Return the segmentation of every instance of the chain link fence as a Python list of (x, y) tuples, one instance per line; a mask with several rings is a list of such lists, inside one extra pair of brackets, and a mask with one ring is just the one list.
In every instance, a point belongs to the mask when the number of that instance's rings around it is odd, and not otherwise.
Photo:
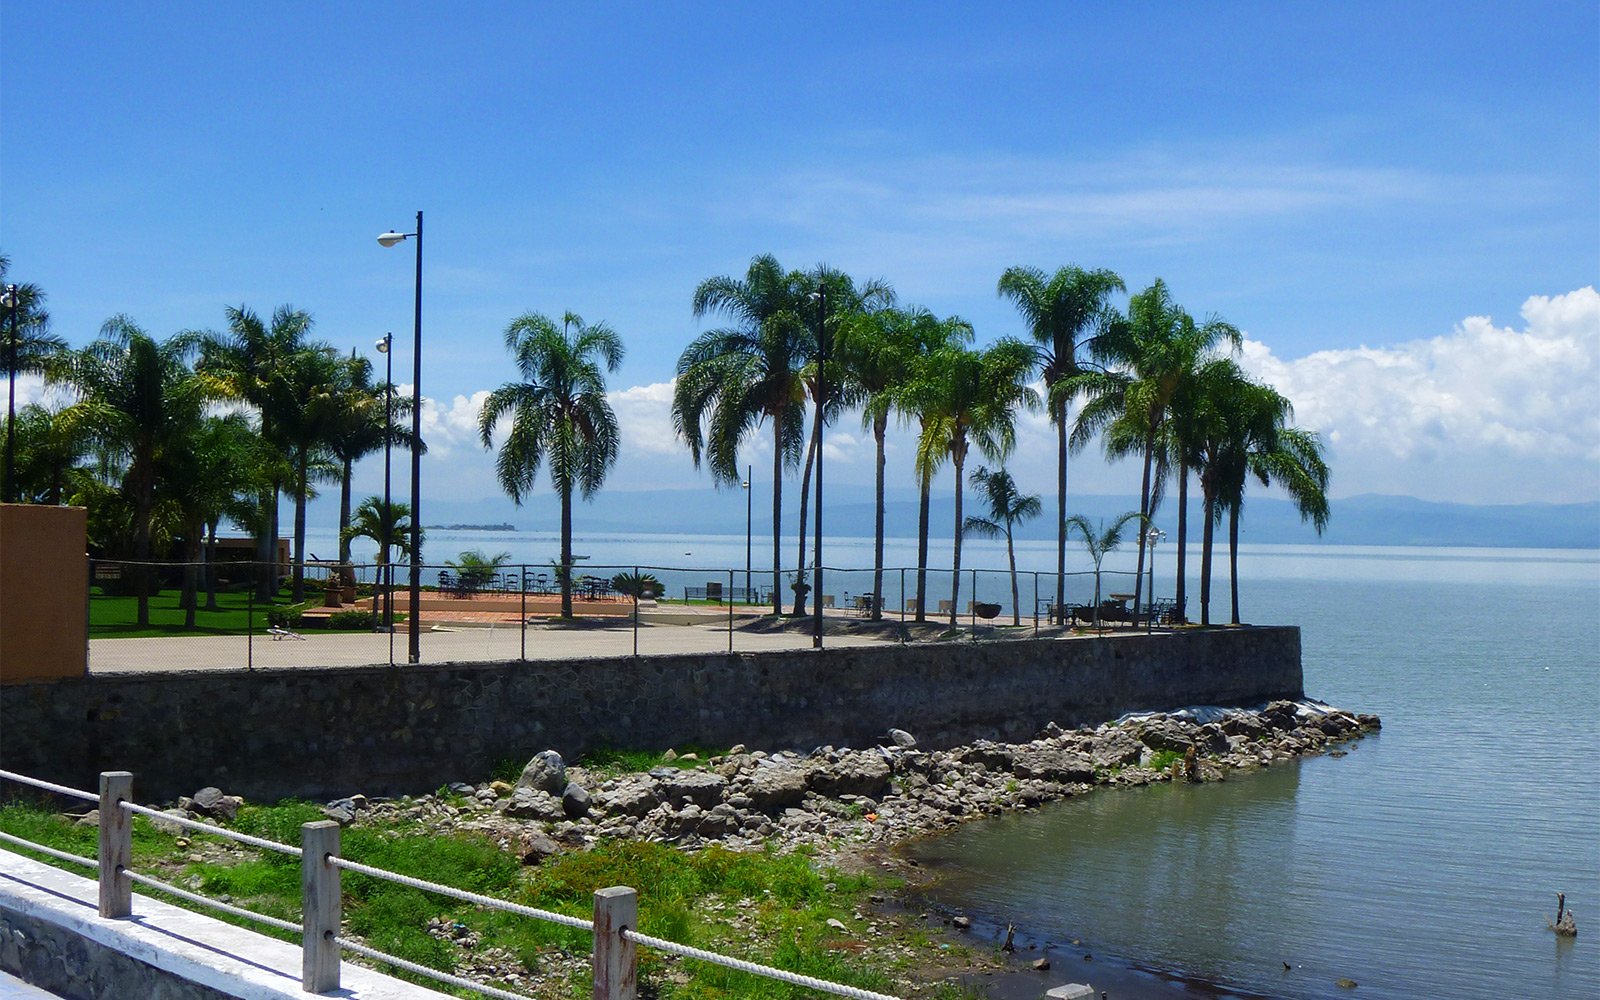
[(1173, 625), (1181, 618), (1168, 600), (1150, 601), (1148, 578), (1136, 604), (1134, 573), (1104, 572), (1066, 574), (1064, 602), (1058, 608), (1054, 573), (979, 568), (947, 569), (823, 567), (823, 593), (813, 594), (813, 570), (779, 572), (685, 566), (573, 564), (568, 584), (559, 565), (491, 563), (421, 564), (414, 612), (410, 566), (320, 562), (302, 564), (133, 562), (96, 559), (89, 562), (90, 669), (97, 672), (182, 668), (270, 668), (337, 665), (404, 664), (411, 661), (413, 612), (418, 662), (433, 663), (755, 651), (811, 647), (820, 600), (825, 646), (1015, 638)]

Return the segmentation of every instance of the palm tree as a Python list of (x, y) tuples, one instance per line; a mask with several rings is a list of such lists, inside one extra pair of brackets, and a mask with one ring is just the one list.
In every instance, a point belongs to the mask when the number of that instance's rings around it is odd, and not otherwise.
[(1038, 515), (1042, 509), (1039, 495), (1022, 495), (1010, 474), (1003, 468), (992, 472), (985, 467), (981, 466), (972, 473), (970, 480), (972, 486), (980, 491), (990, 512), (990, 517), (968, 516), (963, 526), (964, 532), (991, 538), (1004, 537), (1006, 542), (1012, 595), (1013, 625), (1020, 625), (1020, 605), (1013, 536), (1013, 527)]
[(214, 574), (210, 571), (214, 562), (216, 526), (225, 517), (242, 511), (248, 504), (247, 497), (256, 491), (259, 466), (253, 459), (260, 442), (243, 413), (203, 416), (189, 429), (181, 447), (174, 449), (170, 473), (162, 491), (164, 500), (176, 514), (177, 532), (182, 538), (185, 569), (180, 605), (185, 611), (185, 628), (195, 627), (202, 565), (208, 597), (207, 608), (216, 609)]
[(1004, 339), (982, 350), (944, 349), (929, 359), (929, 378), (919, 391), (926, 392), (929, 418), (918, 442), (918, 468), (933, 468), (938, 453), (948, 457), (955, 471), (955, 510), (950, 625), (954, 628), (958, 611), (963, 525), (963, 480), (965, 461), (972, 445), (992, 461), (1003, 461), (1014, 447), (1016, 410), (1038, 408), (1038, 396), (1026, 383), (1033, 366), (1033, 349), (1018, 341)]
[[(802, 369), (801, 378), (814, 405), (822, 395), (821, 422), (813, 415), (802, 475), (798, 532), (797, 581), (804, 577), (808, 506), (812, 473), (817, 466), (824, 426), (862, 398), (862, 391), (849, 367), (836, 351), (829, 351), (829, 363), (825, 368), (818, 363), (824, 341), (832, 346), (839, 337), (839, 329), (868, 314), (892, 306), (895, 294), (885, 281), (871, 279), (858, 289), (850, 275), (821, 264), (808, 273), (792, 272), (791, 283), (796, 289), (806, 289), (800, 311), (809, 329), (813, 360)], [(796, 587), (793, 615), (804, 615), (805, 588)], [(814, 515), (821, 518), (820, 509)]]
[(1094, 622), (1098, 627), (1101, 602), (1101, 569), (1104, 556), (1121, 545), (1123, 531), (1128, 522), (1137, 520), (1142, 524), (1148, 520), (1139, 511), (1130, 511), (1120, 515), (1108, 528), (1102, 521), (1098, 527), (1092, 525), (1084, 515), (1073, 515), (1067, 519), (1068, 535), (1074, 527), (1079, 531), (1094, 565), (1095, 581), (1095, 591), (1093, 607)]
[(354, 462), (383, 449), (385, 443), (405, 449), (415, 448), (426, 455), (426, 446), (414, 438), (404, 419), (411, 413), (412, 396), (393, 396), (393, 386), (373, 383), (373, 368), (370, 361), (353, 353), (343, 361), (331, 401), (332, 408), (326, 441), (333, 458), (339, 464), (340, 500), (339, 532), (341, 540), (338, 560), (342, 565), (351, 562), (349, 539), (356, 536), (347, 534), (351, 523), (352, 477)]
[(1069, 264), (1050, 275), (1035, 267), (1009, 267), (999, 279), (998, 294), (1014, 303), (1028, 325), (1030, 334), (1039, 347), (1039, 360), (1048, 401), (1048, 411), (1057, 431), (1057, 516), (1058, 526), (1055, 607), (1064, 608), (1067, 531), (1066, 497), (1067, 493), (1068, 435), (1067, 418), (1071, 394), (1067, 387), (1080, 370), (1078, 351), (1085, 346), (1093, 353), (1097, 337), (1115, 323), (1115, 311), (1109, 301), (1112, 295), (1126, 290), (1122, 278), (1107, 269), (1086, 270)]
[[(1214, 316), (1199, 324), (1173, 301), (1165, 284), (1158, 278), (1150, 287), (1131, 297), (1126, 321), (1113, 322), (1099, 340), (1097, 353), (1108, 363), (1106, 370), (1083, 372), (1058, 387), (1058, 392), (1085, 392), (1089, 397), (1076, 422), (1070, 439), (1073, 447), (1081, 447), (1103, 430), (1108, 460), (1138, 451), (1143, 461), (1139, 512), (1149, 521), (1159, 503), (1166, 466), (1156, 464), (1168, 451), (1159, 447), (1175, 399), (1220, 342), (1241, 343), (1239, 330)], [(1145, 557), (1145, 533), (1139, 533), (1134, 606), (1136, 616), (1140, 607)]]
[[(152, 518), (158, 497), (158, 486), (186, 449), (188, 430), (197, 425), (206, 394), (186, 363), (195, 341), (181, 334), (158, 344), (125, 316), (117, 315), (103, 325), (100, 339), (62, 359), (55, 378), (74, 387), (79, 397), (70, 408), (72, 425), (93, 435), (101, 444), (127, 460), (121, 488), (131, 507), (131, 558), (138, 562), (148, 562), (152, 553)], [(149, 624), (149, 574), (144, 568), (135, 571), (139, 625)]]
[[(245, 306), (225, 310), (227, 331), (201, 333), (201, 357), (196, 369), (213, 395), (247, 403), (256, 410), (261, 436), (269, 448), (280, 449), (284, 446), (279, 426), (304, 402), (290, 390), (288, 375), (294, 356), (306, 349), (313, 320), (309, 313), (284, 305), (275, 310), (267, 323)], [(278, 531), (278, 491), (284, 480), (282, 473), (274, 471), (262, 487), (259, 502), (262, 516), (256, 525), (257, 559), (260, 570), (257, 600), (269, 601), (276, 589), (276, 550)]]
[[(477, 590), (491, 580), (511, 558), (510, 552), (503, 552), (490, 556), (479, 549), (462, 551), (454, 561), (447, 561), (445, 565), (454, 571), (461, 587), (469, 592)], [(563, 612), (570, 616), (570, 610)]]
[(15, 468), (15, 438), (17, 427), (16, 402), (16, 379), (19, 374), (43, 374), (48, 360), (65, 349), (65, 341), (49, 333), (49, 315), (44, 306), (45, 293), (33, 283), (17, 284), (11, 289), (6, 281), (11, 264), (8, 256), (0, 253), (0, 287), (8, 288), (8, 294), (0, 299), (0, 365), (6, 373), (8, 384), (8, 398), (3, 466), (3, 484), (0, 488), (0, 501), (15, 502), (18, 495)]
[[(968, 322), (954, 315), (941, 321), (926, 310), (915, 310), (910, 317), (913, 353), (899, 383), (891, 389), (892, 402), (903, 423), (916, 420), (919, 441), (929, 435), (939, 406), (938, 377), (939, 362), (949, 351), (962, 349), (973, 338), (973, 329)], [(928, 552), (930, 528), (931, 483), (947, 456), (944, 451), (935, 448), (919, 449), (913, 462), (919, 493), (918, 542), (915, 621), (926, 621)]]
[(346, 545), (353, 539), (365, 537), (372, 540), (380, 547), (375, 559), (379, 567), (379, 579), (385, 583), (382, 619), (386, 624), (393, 624), (393, 592), (388, 585), (389, 577), (388, 569), (392, 558), (401, 562), (410, 562), (410, 506), (403, 502), (393, 501), (386, 507), (382, 497), (370, 496), (361, 501), (355, 509), (349, 524), (342, 531), (341, 536)]
[(299, 603), (305, 599), (306, 518), (308, 501), (316, 495), (314, 482), (336, 480), (339, 469), (330, 445), (337, 426), (344, 387), (342, 377), (343, 361), (330, 345), (312, 344), (291, 356), (282, 372), (283, 388), (301, 401), (301, 405), (281, 412), (276, 427), (290, 465), (290, 476), (284, 488), (294, 501), (293, 540), (293, 601)]
[(678, 361), (673, 404), (674, 429), (688, 444), (697, 469), (705, 458), (715, 482), (725, 486), (741, 482), (737, 448), (764, 421), (770, 421), (773, 434), (773, 614), (781, 614), (781, 525), (783, 468), (797, 466), (803, 447), (805, 385), (800, 372), (814, 349), (799, 311), (802, 293), (772, 255), (765, 255), (753, 259), (743, 280), (725, 276), (707, 279), (694, 291), (693, 314), (697, 318), (713, 313), (726, 315), (735, 325), (702, 333), (684, 350)]
[(60, 505), (68, 497), (74, 476), (84, 473), (80, 466), (89, 451), (86, 434), (74, 426), (63, 410), (51, 410), (39, 404), (28, 404), (20, 410), (16, 419), (17, 452), (16, 457), (14, 494), (19, 502), (53, 505)]
[[(559, 326), (543, 315), (529, 312), (509, 323), (504, 339), (524, 382), (503, 384), (486, 398), (478, 420), (483, 447), (491, 449), (494, 427), (503, 416), (511, 416), (510, 431), (497, 457), (497, 480), (517, 505), (532, 490), (541, 462), (548, 457), (551, 482), (561, 501), (561, 566), (572, 567), (572, 494), (576, 487), (587, 500), (598, 491), (618, 455), (619, 433), (616, 417), (606, 397), (605, 373), (616, 371), (625, 353), (619, 336), (603, 323), (588, 325), (577, 315), (568, 311)], [(562, 617), (571, 617), (571, 573), (562, 573)]]

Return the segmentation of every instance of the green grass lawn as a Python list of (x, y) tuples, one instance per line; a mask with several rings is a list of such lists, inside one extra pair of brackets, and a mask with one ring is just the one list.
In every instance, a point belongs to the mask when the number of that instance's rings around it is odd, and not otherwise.
[[(534, 868), (520, 865), (516, 855), (481, 831), (432, 832), (414, 821), (399, 820), (344, 829), (342, 855), (378, 867), (546, 909), (587, 918), (595, 889), (611, 885), (639, 886), (641, 932), (880, 992), (894, 988), (891, 970), (905, 971), (905, 959), (861, 956), (860, 922), (853, 920), (869, 893), (889, 891), (895, 883), (881, 875), (844, 872), (814, 863), (806, 852), (737, 852), (715, 845), (691, 853), (658, 843), (607, 840), (592, 850), (563, 853)], [(497, 968), (550, 976), (538, 980), (533, 995), (542, 998), (586, 998), (592, 988), (586, 967), (569, 975), (592, 946), (589, 934), (456, 901), (347, 871), (342, 878), (346, 927), (371, 946), (432, 968), (451, 970), (490, 954)], [(134, 867), (151, 876), (282, 919), (297, 920), (300, 901), (299, 861), (201, 834), (170, 835), (157, 832), (142, 816), (134, 819)], [(678, 963), (640, 949), (641, 995), (668, 1000), (801, 1000), (812, 992), (698, 962)], [(0, 830), (60, 849), (94, 857), (96, 831), (36, 806), (13, 802), (0, 806)], [(246, 806), (231, 827), (268, 839), (297, 844), (301, 823), (322, 818), (318, 805), (285, 801), (276, 806)], [(428, 932), (429, 920), (443, 918), (460, 931), (482, 936), (467, 946)], [(895, 935), (885, 927), (882, 933), (923, 954), (937, 954), (938, 946), (920, 931)], [(210, 915), (288, 940), (293, 936), (214, 912)], [(828, 926), (831, 917), (859, 928), (848, 934)], [(966, 991), (947, 990), (937, 996), (966, 996)]]
[[(217, 596), (218, 611), (204, 610), (205, 596), (201, 593), (194, 628), (184, 627), (185, 613), (179, 605), (181, 590), (175, 587), (165, 589), (150, 600), (150, 625), (137, 626), (137, 601), (136, 597), (106, 596), (96, 587), (91, 589), (89, 608), (89, 633), (91, 638), (165, 637), (193, 635), (245, 635), (249, 630), (261, 635), (268, 628), (267, 605), (257, 601), (253, 606), (253, 621), (251, 614), (251, 595), (244, 591), (219, 592)], [(279, 594), (272, 603), (278, 607), (291, 604), (286, 594)], [(308, 595), (321, 602), (321, 589), (308, 588)]]

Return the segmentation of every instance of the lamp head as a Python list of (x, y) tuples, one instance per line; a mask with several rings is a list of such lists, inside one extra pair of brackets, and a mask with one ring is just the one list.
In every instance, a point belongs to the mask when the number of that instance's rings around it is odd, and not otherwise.
[(381, 234), (377, 237), (377, 241), (384, 247), (392, 247), (402, 242), (408, 238), (408, 234), (401, 233), (397, 231), (391, 230)]
[(14, 308), (17, 304), (16, 286), (13, 284), (8, 284), (0, 294), (0, 304), (9, 309)]
[(378, 352), (382, 354), (388, 354), (389, 352), (393, 334), (387, 333), (376, 341), (375, 346)]

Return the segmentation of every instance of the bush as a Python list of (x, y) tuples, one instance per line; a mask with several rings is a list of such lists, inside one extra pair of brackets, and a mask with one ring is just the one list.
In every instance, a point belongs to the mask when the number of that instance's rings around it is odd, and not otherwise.
[(328, 627), (333, 630), (361, 630), (370, 631), (375, 628), (377, 620), (373, 612), (365, 610), (347, 610), (335, 612), (328, 617)]
[(614, 576), (611, 582), (614, 589), (620, 594), (647, 599), (659, 598), (664, 592), (664, 585), (655, 577), (649, 573), (637, 574), (630, 572), (622, 572)]
[(282, 605), (274, 605), (267, 608), (266, 617), (269, 626), (280, 627), (291, 627), (299, 624), (301, 618), (308, 605), (308, 601), (296, 604)]

